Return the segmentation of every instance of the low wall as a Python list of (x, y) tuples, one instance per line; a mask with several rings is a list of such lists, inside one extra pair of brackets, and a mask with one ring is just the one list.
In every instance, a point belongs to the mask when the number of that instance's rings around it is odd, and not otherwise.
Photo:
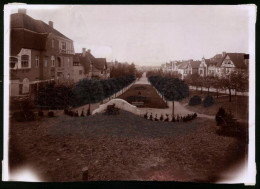
[(130, 104), (126, 101), (122, 99), (113, 99), (108, 102), (104, 104), (98, 106), (100, 107), (96, 109), (92, 112), (92, 116), (93, 115), (97, 113), (100, 113), (105, 111), (108, 105), (112, 105), (115, 104), (115, 108), (116, 107), (123, 110), (128, 111), (136, 115), (140, 115), (140, 110), (135, 106)]

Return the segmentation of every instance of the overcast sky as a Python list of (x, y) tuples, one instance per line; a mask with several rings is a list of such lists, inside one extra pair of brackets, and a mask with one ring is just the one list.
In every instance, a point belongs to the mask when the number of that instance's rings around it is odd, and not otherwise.
[[(144, 5), (134, 6), (125, 6), (121, 5), (109, 6), (94, 5), (88, 6), (52, 6), (51, 7), (40, 7), (39, 5), (37, 9), (27, 6), (27, 14), (33, 18), (42, 20), (48, 24), (49, 19), (55, 23), (53, 27), (74, 41), (75, 52), (81, 52), (83, 47), (90, 49), (93, 55), (97, 57), (106, 57), (108, 61), (116, 59), (120, 61), (124, 61), (133, 62), (139, 65), (158, 65), (170, 60), (183, 60), (188, 59), (201, 60), (202, 56), (209, 58), (222, 51), (231, 52), (240, 52), (249, 53), (249, 9), (242, 6), (151, 6)], [(18, 12), (15, 8), (13, 12)]]

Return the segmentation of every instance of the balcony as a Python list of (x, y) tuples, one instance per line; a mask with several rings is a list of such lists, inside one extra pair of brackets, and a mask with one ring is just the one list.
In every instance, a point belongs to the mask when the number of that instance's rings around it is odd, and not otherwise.
[(61, 54), (65, 54), (72, 55), (74, 54), (74, 51), (72, 50), (63, 49), (59, 49), (59, 53)]

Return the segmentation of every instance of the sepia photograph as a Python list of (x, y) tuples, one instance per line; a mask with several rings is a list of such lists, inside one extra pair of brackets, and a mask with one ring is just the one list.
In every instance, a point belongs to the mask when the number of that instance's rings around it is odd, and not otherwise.
[(4, 143), (3, 181), (45, 182), (133, 181), (166, 181), (212, 183), (241, 183), (254, 186), (256, 177), (255, 158), (255, 28), (257, 7), (253, 5), (41, 5), (9, 4), (4, 7)]

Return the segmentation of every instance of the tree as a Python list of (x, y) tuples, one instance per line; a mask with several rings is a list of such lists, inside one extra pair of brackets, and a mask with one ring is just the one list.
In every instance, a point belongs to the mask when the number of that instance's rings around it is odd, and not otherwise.
[(209, 93), (209, 88), (213, 85), (214, 81), (214, 77), (210, 76), (207, 76), (203, 78), (204, 88), (205, 86), (208, 90), (208, 95)]
[(217, 95), (217, 97), (218, 99), (219, 91), (222, 87), (222, 81), (221, 83), (222, 80), (217, 76), (215, 76), (212, 81), (212, 86), (216, 89)]
[(231, 91), (233, 87), (233, 83), (231, 79), (231, 75), (229, 74), (230, 75), (226, 75), (226, 76), (221, 78), (222, 88), (226, 90), (226, 88), (229, 92), (229, 102), (231, 102), (231, 98), (232, 94)]

